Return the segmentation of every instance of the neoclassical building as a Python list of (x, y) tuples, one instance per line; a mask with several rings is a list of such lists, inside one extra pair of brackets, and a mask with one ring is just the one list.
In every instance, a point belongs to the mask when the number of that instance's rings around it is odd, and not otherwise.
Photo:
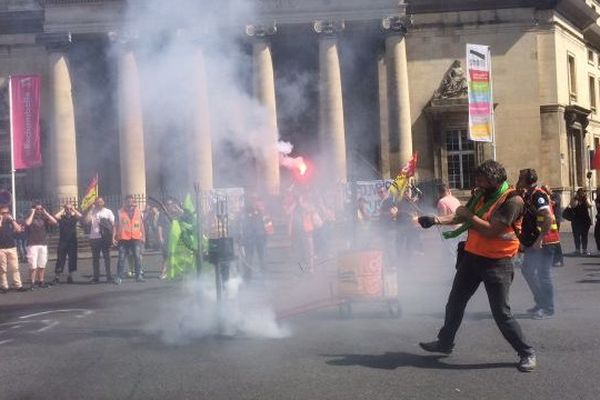
[[(202, 188), (241, 186), (277, 193), (283, 187), (287, 172), (279, 168), (278, 140), (292, 141), (297, 153), (315, 161), (321, 177), (333, 182), (393, 176), (415, 151), (419, 153), (419, 180), (445, 180), (456, 189), (468, 189), (472, 183), (471, 172), (475, 165), (493, 154), (491, 145), (467, 141), (468, 118), (464, 64), (466, 43), (490, 45), (492, 55), (497, 157), (515, 179), (519, 169), (534, 166), (545, 183), (561, 190), (597, 184), (595, 173), (589, 180), (591, 152), (600, 145), (600, 120), (597, 109), (600, 86), (600, 4), (594, 0), (257, 0), (243, 2), (244, 12), (223, 15), (207, 28), (200, 12), (197, 26), (188, 14), (179, 27), (157, 18), (162, 47), (178, 36), (193, 34), (198, 47), (190, 51), (192, 70), (185, 102), (192, 109), (181, 120), (166, 122), (168, 111), (149, 107), (147, 94), (159, 81), (140, 72), (140, 43), (155, 33), (129, 24), (134, 14), (127, 0), (0, 0), (0, 89), (4, 101), (0, 107), (0, 179), (3, 186), (9, 182), (7, 79), (10, 74), (41, 74), (43, 167), (16, 173), (19, 196), (78, 196), (94, 173), (100, 173), (103, 193), (153, 193), (181, 190), (197, 182)], [(230, 43), (240, 55), (231, 68), (238, 72), (240, 90), (260, 106), (260, 152), (219, 131), (223, 116), (216, 116), (213, 94), (219, 68), (212, 65), (209, 29), (231, 38)], [(173, 0), (169, 7), (183, 7), (190, 2)]]

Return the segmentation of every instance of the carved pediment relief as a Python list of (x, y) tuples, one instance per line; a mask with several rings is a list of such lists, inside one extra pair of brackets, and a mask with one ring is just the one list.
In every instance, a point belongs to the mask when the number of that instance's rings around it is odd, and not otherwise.
[(434, 93), (432, 99), (436, 100), (453, 99), (467, 97), (468, 93), (468, 87), (465, 72), (460, 61), (459, 60), (455, 60), (447, 71), (438, 89)]

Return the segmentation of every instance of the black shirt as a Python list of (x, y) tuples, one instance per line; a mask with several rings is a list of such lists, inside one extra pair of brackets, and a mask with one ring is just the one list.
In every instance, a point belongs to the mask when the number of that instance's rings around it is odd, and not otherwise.
[(4, 221), (0, 227), (0, 249), (9, 249), (15, 247), (15, 233), (12, 221), (10, 222)]
[(77, 223), (79, 219), (76, 215), (71, 215), (63, 214), (58, 221), (59, 227), (59, 240), (64, 241), (77, 240), (77, 235), (76, 229), (77, 227)]

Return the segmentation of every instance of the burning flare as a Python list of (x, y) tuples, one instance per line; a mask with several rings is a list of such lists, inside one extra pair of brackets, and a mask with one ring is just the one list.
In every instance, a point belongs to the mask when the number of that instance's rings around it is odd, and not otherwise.
[(292, 143), (280, 141), (278, 144), (279, 158), (280, 165), (290, 170), (297, 170), (301, 176), (305, 175), (308, 169), (308, 167), (304, 160), (302, 156), (294, 157), (290, 157), (289, 154), (291, 154), (293, 147)]

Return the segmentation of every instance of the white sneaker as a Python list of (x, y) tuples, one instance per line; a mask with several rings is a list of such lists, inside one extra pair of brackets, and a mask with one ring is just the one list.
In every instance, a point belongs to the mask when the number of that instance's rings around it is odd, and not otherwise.
[(517, 366), (518, 370), (522, 372), (530, 372), (534, 371), (537, 365), (536, 358), (535, 354), (531, 354), (529, 355), (521, 356), (520, 360)]

